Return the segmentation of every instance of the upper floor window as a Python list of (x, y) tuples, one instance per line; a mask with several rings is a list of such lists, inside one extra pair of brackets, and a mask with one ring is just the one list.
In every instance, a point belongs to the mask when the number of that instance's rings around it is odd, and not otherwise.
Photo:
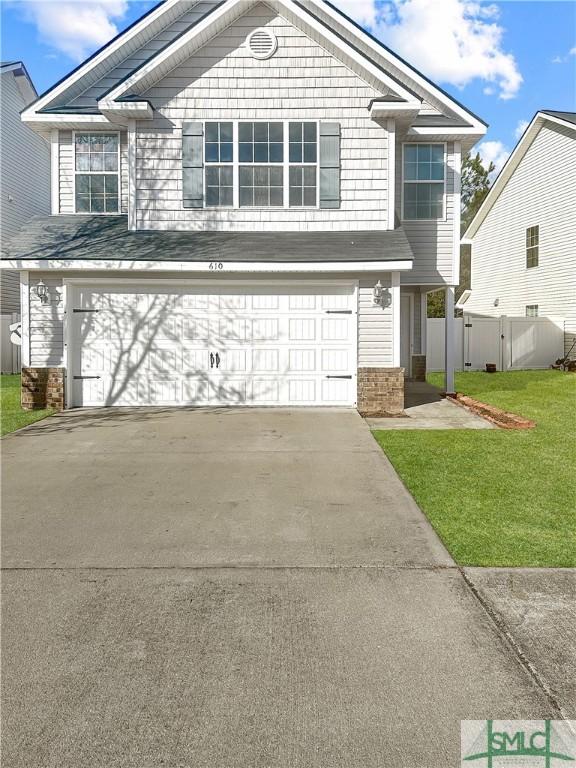
[(117, 133), (76, 133), (74, 142), (75, 162), (75, 213), (94, 213), (98, 214), (119, 212), (119, 138)]
[(243, 207), (314, 207), (318, 205), (318, 126), (316, 122), (239, 122), (236, 127), (233, 122), (206, 122), (204, 126), (204, 170), (205, 206), (212, 207), (238, 206)]
[(233, 122), (206, 122), (205, 127), (205, 161), (206, 165), (205, 180), (205, 197), (207, 206), (214, 206), (225, 207), (233, 205), (233, 161), (234, 157), (233, 134)]
[(525, 309), (525, 313), (526, 317), (538, 317), (539, 311), (539, 305), (526, 305)]
[(526, 229), (526, 267), (528, 268), (537, 267), (539, 263), (539, 226), (534, 226)]
[(443, 144), (404, 144), (403, 167), (403, 218), (409, 220), (420, 220), (441, 219), (444, 215), (445, 166), (445, 149)]

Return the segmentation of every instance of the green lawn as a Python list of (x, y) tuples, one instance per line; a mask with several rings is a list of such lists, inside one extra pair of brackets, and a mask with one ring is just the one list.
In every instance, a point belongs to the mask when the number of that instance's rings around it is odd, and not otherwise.
[[(534, 420), (538, 427), (524, 431), (491, 430), (403, 431), (377, 431), (375, 436), (456, 561), (464, 565), (497, 566), (576, 566), (576, 375), (549, 370), (500, 373), (461, 373), (456, 378), (457, 391)], [(441, 374), (431, 374), (428, 380), (439, 387), (442, 383)]]
[(44, 410), (28, 411), (22, 409), (20, 405), (20, 375), (0, 375), (0, 434), (4, 435), (32, 423), (40, 420), (54, 412), (48, 409)]

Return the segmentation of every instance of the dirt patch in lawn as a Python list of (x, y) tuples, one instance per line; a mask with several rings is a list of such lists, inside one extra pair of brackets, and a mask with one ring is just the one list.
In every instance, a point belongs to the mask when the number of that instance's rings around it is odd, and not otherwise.
[(491, 422), (503, 429), (533, 429), (537, 424), (533, 421), (512, 413), (504, 411), (494, 406), (481, 402), (461, 393), (447, 396), (452, 400), (461, 406)]

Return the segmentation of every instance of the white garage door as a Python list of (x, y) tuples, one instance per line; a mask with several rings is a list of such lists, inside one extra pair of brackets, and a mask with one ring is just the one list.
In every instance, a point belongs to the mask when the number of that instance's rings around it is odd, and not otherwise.
[(357, 317), (355, 286), (305, 286), (273, 287), (205, 286), (152, 290), (141, 285), (129, 287), (75, 287), (70, 291), (72, 406), (130, 405), (354, 405), (356, 400), (356, 353)]

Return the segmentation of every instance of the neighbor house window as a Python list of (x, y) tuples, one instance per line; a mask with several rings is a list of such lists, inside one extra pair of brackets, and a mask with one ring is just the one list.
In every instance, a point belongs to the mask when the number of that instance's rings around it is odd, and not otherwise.
[(290, 207), (312, 207), (317, 205), (317, 124), (312, 122), (289, 122), (289, 201)]
[(526, 305), (525, 310), (526, 317), (538, 317), (539, 310), (539, 306), (537, 305)]
[(210, 207), (215, 206), (224, 207), (233, 205), (233, 161), (234, 157), (233, 134), (233, 122), (206, 122), (205, 127), (205, 179), (206, 205)]
[(537, 267), (539, 263), (539, 226), (528, 227), (526, 231), (526, 267), (528, 268)]
[(75, 213), (94, 213), (98, 214), (119, 212), (119, 138), (117, 133), (76, 133), (74, 145), (75, 155)]
[(441, 219), (444, 215), (445, 168), (444, 145), (440, 144), (404, 144), (403, 179), (403, 218), (410, 220), (419, 220)]

